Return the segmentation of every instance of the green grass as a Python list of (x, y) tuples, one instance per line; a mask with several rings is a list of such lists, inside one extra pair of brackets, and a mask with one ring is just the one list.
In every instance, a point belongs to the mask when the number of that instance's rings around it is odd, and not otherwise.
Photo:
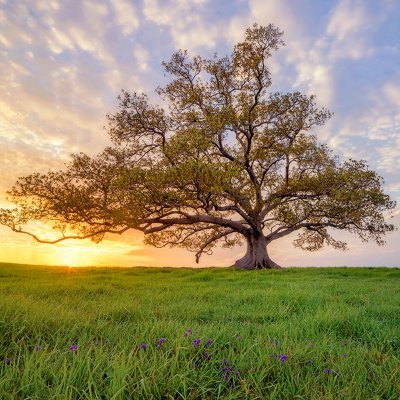
[[(118, 269), (45, 267), (7, 264), (0, 264), (0, 399), (292, 399), (400, 399), (400, 270), (377, 268), (302, 268), (277, 271), (242, 271), (227, 269), (160, 269), (150, 268)], [(157, 348), (158, 338), (166, 338), (165, 344)], [(287, 354), (287, 359), (282, 363), (277, 354)], [(199, 337), (202, 341), (194, 348), (192, 341)], [(184, 333), (189, 327), (194, 331), (185, 338)], [(204, 343), (209, 337), (213, 341), (209, 347)], [(77, 351), (68, 350), (73, 345), (78, 345)], [(148, 345), (146, 350), (139, 347), (143, 342)], [(211, 358), (205, 358), (206, 351)]]

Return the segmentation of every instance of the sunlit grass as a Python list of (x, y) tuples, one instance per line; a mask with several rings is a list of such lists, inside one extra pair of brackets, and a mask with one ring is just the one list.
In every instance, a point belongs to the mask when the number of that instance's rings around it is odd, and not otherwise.
[[(319, 399), (400, 399), (400, 270), (331, 268), (249, 272), (223, 269), (204, 270), (139, 268), (133, 269), (56, 268), (0, 264), (0, 399), (286, 399), (290, 398)], [(158, 347), (160, 338), (167, 339)]]

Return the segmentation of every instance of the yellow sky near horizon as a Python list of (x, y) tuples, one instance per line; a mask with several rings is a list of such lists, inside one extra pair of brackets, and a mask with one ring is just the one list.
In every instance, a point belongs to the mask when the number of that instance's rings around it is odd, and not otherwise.
[[(160, 267), (164, 266), (173, 267), (202, 267), (210, 265), (217, 266), (226, 266), (232, 264), (235, 260), (230, 261), (230, 257), (218, 256), (209, 261), (205, 255), (200, 265), (194, 262), (194, 254), (183, 249), (158, 249), (143, 244), (143, 233), (135, 231), (129, 231), (122, 236), (114, 234), (108, 234), (100, 244), (94, 243), (89, 239), (70, 239), (54, 244), (39, 243), (28, 235), (13, 232), (8, 227), (0, 226), (0, 235), (3, 239), (0, 248), (0, 262), (12, 262), (25, 264), (53, 265), (77, 267), (82, 266), (99, 266), (124, 267), (141, 266)], [(41, 227), (37, 222), (29, 225), (29, 231), (43, 239), (48, 240), (60, 237), (54, 232), (45, 227)], [(234, 254), (239, 254), (245, 249), (237, 248)]]

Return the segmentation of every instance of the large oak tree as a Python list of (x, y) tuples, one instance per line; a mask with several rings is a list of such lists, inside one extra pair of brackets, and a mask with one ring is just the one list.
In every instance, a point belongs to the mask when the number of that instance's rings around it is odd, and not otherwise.
[[(347, 244), (330, 236), (336, 230), (352, 232), (365, 241), (371, 240), (383, 245), (383, 235), (395, 228), (386, 222), (383, 215), (396, 205), (382, 190), (382, 179), (362, 161), (351, 160), (341, 161), (310, 132), (332, 117), (328, 110), (316, 106), (315, 97), (296, 92), (289, 93), (269, 92), (271, 78), (268, 65), (271, 54), (282, 44), (282, 32), (272, 25), (265, 27), (255, 25), (246, 30), (244, 40), (236, 45), (231, 56), (208, 59), (197, 56), (192, 58), (184, 51), (177, 51), (163, 67), (171, 82), (157, 90), (162, 105), (152, 105), (145, 94), (123, 92), (119, 98), (119, 109), (109, 117), (108, 132), (114, 145), (93, 158), (83, 153), (75, 155), (65, 170), (43, 174), (36, 173), (19, 179), (9, 194), (18, 207), (13, 210), (1, 209), (0, 222), (16, 232), (29, 234), (39, 241), (44, 241), (23, 227), (31, 220), (45, 221), (62, 233), (53, 243), (70, 238), (90, 238), (100, 242), (107, 232), (122, 233), (130, 229), (143, 231), (146, 244), (157, 246), (179, 246), (195, 252), (197, 262), (203, 253), (210, 253), (218, 242), (229, 248), (245, 241), (247, 248), (245, 255), (234, 264), (239, 268), (254, 269), (280, 267), (268, 255), (267, 248), (270, 243), (294, 232), (298, 232), (294, 245), (313, 252), (326, 244), (343, 250)], [(77, 234), (66, 234), (72, 230)]]

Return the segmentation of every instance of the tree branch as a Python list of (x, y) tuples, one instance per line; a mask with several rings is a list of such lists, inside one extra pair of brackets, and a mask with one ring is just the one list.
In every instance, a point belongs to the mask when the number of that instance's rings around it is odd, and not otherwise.
[(86, 239), (94, 237), (98, 235), (103, 235), (107, 233), (121, 234), (132, 228), (128, 227), (125, 227), (119, 230), (110, 229), (106, 229), (84, 235), (72, 235), (64, 236), (60, 238), (54, 240), (50, 240), (40, 239), (37, 235), (30, 233), (32, 232), (25, 231), (20, 228), (16, 228), (11, 226), (9, 226), (14, 232), (19, 233), (25, 234), (30, 236), (38, 242), (48, 244), (55, 244), (63, 241), (69, 239), (80, 239), (78, 240)]

